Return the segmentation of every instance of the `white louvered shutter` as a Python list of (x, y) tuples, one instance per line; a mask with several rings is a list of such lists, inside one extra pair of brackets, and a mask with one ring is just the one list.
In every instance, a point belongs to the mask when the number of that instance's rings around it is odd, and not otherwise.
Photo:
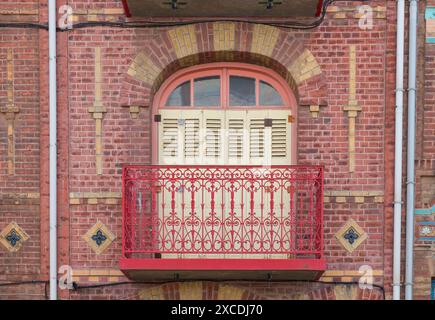
[(288, 110), (268, 110), (268, 118), (272, 119), (271, 136), (271, 159), (272, 165), (290, 165), (291, 163), (292, 153), (291, 145), (292, 138), (291, 133), (292, 123), (288, 121), (291, 116), (291, 112)]
[(264, 120), (266, 117), (265, 111), (261, 110), (253, 110), (247, 112), (247, 130), (249, 133), (248, 158), (249, 164), (263, 164), (263, 158), (265, 154), (264, 150), (265, 144), (265, 133)]
[[(201, 110), (161, 110), (162, 119), (159, 125), (159, 164), (184, 164), (211, 165), (215, 164), (226, 165), (291, 165), (291, 124), (288, 120), (291, 113), (287, 110)], [(271, 119), (272, 127), (265, 126), (265, 119)]]
[(182, 142), (180, 138), (180, 129), (178, 123), (178, 118), (174, 112), (162, 110), (161, 113), (161, 122), (159, 125), (159, 164), (177, 164), (182, 153), (182, 149), (180, 147), (180, 143)]
[(247, 160), (247, 153), (248, 133), (246, 129), (246, 111), (228, 110), (230, 111), (226, 111), (226, 135), (227, 139), (225, 140), (226, 144), (224, 151), (226, 155), (227, 163), (230, 165), (239, 165), (246, 164)]
[(204, 110), (202, 115), (203, 123), (203, 127), (201, 131), (202, 141), (202, 148), (201, 152), (202, 156), (202, 164), (211, 165), (225, 165), (225, 151), (224, 147), (225, 141), (225, 113), (221, 110)]

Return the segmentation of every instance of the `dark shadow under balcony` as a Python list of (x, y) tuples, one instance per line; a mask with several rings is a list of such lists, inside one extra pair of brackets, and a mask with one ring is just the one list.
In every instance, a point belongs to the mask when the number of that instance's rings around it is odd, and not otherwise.
[(325, 261), (323, 255), (323, 167), (317, 166), (123, 166), (123, 255), (120, 261), (120, 268), (129, 278), (137, 280), (200, 279), (272, 279), (276, 280), (295, 279), (318, 279), (325, 269)]

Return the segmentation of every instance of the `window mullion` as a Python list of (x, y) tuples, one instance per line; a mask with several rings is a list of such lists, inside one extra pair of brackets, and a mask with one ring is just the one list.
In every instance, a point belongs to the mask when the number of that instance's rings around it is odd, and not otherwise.
[(227, 68), (223, 68), (222, 71), (221, 77), (222, 81), (221, 86), (222, 86), (221, 90), (222, 100), (222, 108), (224, 109), (228, 109), (229, 94), (229, 90), (228, 83), (229, 83), (228, 79), (228, 75)]
[(193, 107), (195, 106), (194, 97), (195, 99), (194, 94), (194, 79), (192, 79), (194, 78), (190, 79), (190, 95), (191, 97), (190, 99), (191, 105), (189, 106)]
[(256, 102), (256, 107), (258, 108), (260, 105), (260, 91), (259, 80), (260, 79), (256, 78), (256, 82), (255, 87), (256, 85), (255, 92), (256, 98), (255, 96)]

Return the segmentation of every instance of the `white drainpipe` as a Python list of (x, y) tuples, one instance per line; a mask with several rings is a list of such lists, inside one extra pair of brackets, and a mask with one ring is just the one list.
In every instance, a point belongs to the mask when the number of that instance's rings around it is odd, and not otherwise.
[(57, 121), (57, 116), (56, 112), (57, 102), (56, 65), (56, 0), (49, 0), (49, 16), (48, 14), (49, 22), (49, 171), (49, 207), (50, 241), (50, 300), (57, 300), (57, 131), (56, 127)]
[(417, 54), (417, 34), (418, 0), (410, 0), (409, 23), (409, 63), (408, 96), (408, 128), (407, 151), (407, 188), (406, 211), (406, 259), (405, 282), (405, 300), (412, 300), (413, 294), (413, 255), (414, 233), (414, 202), (415, 180), (414, 168), (415, 154), (415, 142), (416, 102), (416, 76)]
[(405, 0), (397, 0), (397, 38), (396, 67), (396, 100), (395, 123), (395, 161), (394, 184), (394, 225), (393, 248), (393, 300), (400, 300), (400, 294), (401, 256), (401, 217), (402, 201), (401, 197), (402, 189), (402, 156), (403, 134), (403, 92), (404, 47)]

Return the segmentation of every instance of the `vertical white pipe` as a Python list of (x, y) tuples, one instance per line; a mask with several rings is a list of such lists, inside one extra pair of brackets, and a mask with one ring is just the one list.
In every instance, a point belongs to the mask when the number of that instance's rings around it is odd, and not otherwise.
[(394, 184), (394, 224), (393, 247), (393, 300), (400, 300), (400, 295), (401, 285), (400, 281), (401, 265), (401, 232), (402, 186), (402, 169), (403, 121), (403, 91), (404, 48), (405, 0), (397, 0), (397, 38), (396, 67), (396, 99), (395, 122), (395, 161)]
[(56, 64), (56, 0), (49, 0), (48, 6), (49, 12), (48, 18), (49, 20), (49, 207), (50, 241), (50, 300), (57, 300), (57, 129), (56, 131), (57, 116), (56, 111), (57, 103)]
[(407, 150), (407, 188), (406, 211), (406, 253), (405, 276), (405, 300), (412, 300), (413, 292), (413, 255), (414, 233), (414, 202), (415, 180), (414, 167), (415, 153), (416, 99), (416, 79), (417, 57), (417, 34), (418, 0), (410, 0), (409, 23), (409, 51), (408, 106), (408, 127)]

